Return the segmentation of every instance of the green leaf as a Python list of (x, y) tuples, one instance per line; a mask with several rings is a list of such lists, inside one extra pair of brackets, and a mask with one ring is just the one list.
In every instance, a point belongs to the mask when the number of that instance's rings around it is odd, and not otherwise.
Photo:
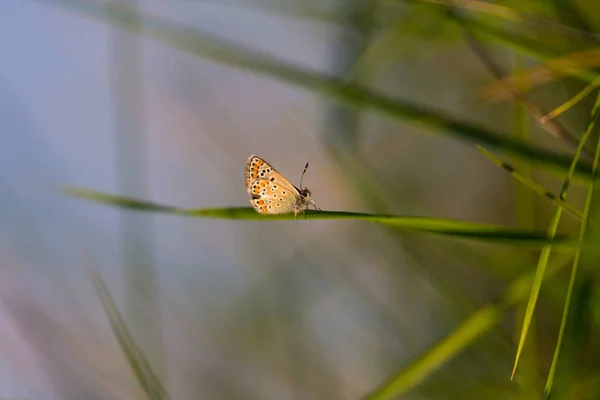
[(542, 232), (513, 229), (500, 226), (441, 218), (410, 216), (382, 215), (335, 211), (315, 211), (309, 210), (305, 215), (281, 214), (270, 215), (260, 214), (250, 207), (239, 207), (196, 209), (186, 209), (152, 203), (127, 197), (115, 196), (91, 190), (74, 188), (67, 188), (62, 191), (67, 195), (116, 207), (142, 211), (168, 213), (185, 216), (208, 218), (243, 220), (301, 220), (305, 219), (348, 220), (361, 220), (376, 223), (403, 230), (445, 235), (495, 242), (506, 242), (514, 244), (541, 246), (549, 243), (572, 248), (576, 243), (563, 236), (557, 236), (550, 239)]

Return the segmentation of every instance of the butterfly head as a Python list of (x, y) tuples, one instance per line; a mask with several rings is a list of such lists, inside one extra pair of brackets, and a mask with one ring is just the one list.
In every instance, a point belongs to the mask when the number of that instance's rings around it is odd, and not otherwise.
[(300, 183), (300, 188), (298, 191), (300, 194), (301, 198), (300, 200), (303, 205), (312, 205), (315, 209), (319, 210), (315, 203), (312, 199), (311, 196), (311, 192), (308, 188), (304, 187), (303, 189), (302, 185), (302, 181), (305, 174), (307, 170), (309, 164), (307, 162), (301, 176)]
[(299, 202), (305, 207), (309, 205), (311, 205), (317, 209), (319, 209), (318, 208), (313, 200), (312, 200), (311, 196), (311, 192), (308, 188), (304, 188), (300, 190), (299, 191), (301, 197)]

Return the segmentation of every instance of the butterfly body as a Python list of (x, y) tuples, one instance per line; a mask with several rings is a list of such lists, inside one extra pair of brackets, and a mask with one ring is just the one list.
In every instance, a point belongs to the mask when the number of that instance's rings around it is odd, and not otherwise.
[(298, 188), (292, 184), (263, 159), (255, 155), (251, 155), (247, 161), (245, 171), (245, 180), (251, 204), (257, 212), (264, 214), (278, 214), (294, 212), (295, 215), (308, 209), (310, 205), (318, 209), (311, 197), (311, 192), (306, 188)]

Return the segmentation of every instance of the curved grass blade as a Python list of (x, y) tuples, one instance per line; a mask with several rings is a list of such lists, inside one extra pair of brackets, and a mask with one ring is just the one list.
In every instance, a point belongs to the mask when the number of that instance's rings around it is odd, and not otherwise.
[[(510, 308), (525, 300), (534, 278), (534, 272), (527, 272), (512, 282), (501, 298), (482, 307), (475, 311), (447, 336), (397, 372), (373, 392), (366, 396), (365, 400), (383, 400), (394, 399), (407, 392), (464, 350), (476, 340), (500, 322), (505, 312)], [(560, 260), (556, 260), (548, 266), (547, 272), (544, 278), (548, 279), (557, 273), (566, 262), (567, 255), (562, 255)]]
[(166, 400), (170, 398), (168, 393), (160, 380), (153, 370), (145, 355), (132, 336), (129, 331), (110, 294), (106, 285), (95, 266), (89, 257), (85, 254), (89, 274), (99, 299), (109, 320), (110, 326), (129, 365), (138, 383), (143, 390), (149, 400)]
[[(531, 289), (531, 293), (528, 302), (514, 364), (511, 379), (513, 378), (517, 368), (520, 356), (523, 350), (528, 331), (533, 315), (548, 261), (553, 246), (549, 245), (543, 247), (536, 270), (536, 274)], [(565, 201), (577, 161), (594, 127), (600, 108), (600, 95), (599, 95), (593, 109), (585, 131), (581, 139), (570, 168), (564, 181), (559, 196), (559, 197)], [(548, 229), (548, 236), (552, 238), (555, 234), (559, 223), (563, 208), (559, 203), (556, 208)]]
[[(560, 353), (564, 338), (571, 305), (582, 252), (582, 248), (578, 248), (575, 253), (572, 270), (567, 292), (559, 333), (551, 367), (547, 379), (544, 391), (546, 399), (550, 397), (552, 390), (555, 376), (559, 360)], [(584, 216), (580, 228), (579, 237), (580, 243), (583, 243), (588, 232), (588, 224), (589, 218), (595, 186), (594, 179), (589, 184), (588, 191), (584, 208)], [(595, 157), (593, 163), (593, 171), (594, 177), (597, 173), (596, 170), (600, 164), (600, 140), (598, 140)], [(600, 93), (596, 99), (596, 103), (592, 112), (593, 116), (592, 122), (595, 120), (600, 109)]]
[[(564, 236), (558, 235), (550, 239), (544, 232), (512, 229), (501, 226), (439, 218), (411, 216), (379, 215), (349, 212), (329, 211), (309, 211), (305, 214), (307, 219), (348, 220), (361, 220), (384, 225), (397, 229), (420, 232), (453, 236), (459, 238), (466, 238), (500, 243), (504, 242), (519, 245), (541, 246), (551, 244), (567, 248), (575, 246), (575, 242)], [(100, 192), (83, 189), (68, 188), (62, 191), (67, 195), (116, 207), (142, 211), (169, 213), (179, 215), (206, 218), (233, 219), (238, 220), (295, 220), (294, 214), (286, 214), (266, 215), (257, 213), (252, 207), (240, 207), (197, 209), (186, 209), (162, 205), (120, 196), (114, 196)]]
[[(305, 69), (277, 59), (263, 52), (252, 50), (199, 30), (181, 26), (160, 18), (140, 14), (125, 5), (119, 4), (110, 9), (114, 12), (107, 21), (103, 5), (85, 0), (37, 0), (45, 3), (54, 4), (98, 19), (105, 20), (119, 28), (135, 33), (133, 21), (141, 20), (143, 27), (141, 33), (160, 42), (190, 53), (296, 85), (326, 95), (353, 106), (376, 110), (390, 117), (424, 125), (437, 131), (444, 131), (466, 141), (493, 147), (497, 150), (533, 164), (545, 166), (550, 171), (566, 171), (570, 164), (571, 159), (521, 142), (503, 134), (486, 129), (471, 123), (464, 122), (436, 110), (388, 96), (351, 82), (344, 78)], [(575, 171), (589, 179), (590, 175), (589, 165), (580, 162)]]
[(477, 146), (478, 149), (484, 156), (507, 172), (519, 182), (526, 186), (536, 193), (563, 207), (566, 210), (580, 220), (583, 218), (583, 212), (579, 210), (567, 202), (563, 200), (558, 196), (532, 180), (518, 173), (513, 166), (504, 162), (486, 149), (480, 146)]

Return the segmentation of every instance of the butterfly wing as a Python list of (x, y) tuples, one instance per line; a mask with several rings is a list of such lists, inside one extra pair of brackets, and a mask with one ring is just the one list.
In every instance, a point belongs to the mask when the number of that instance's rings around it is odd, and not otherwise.
[(261, 158), (253, 155), (247, 160), (245, 177), (248, 191), (251, 198), (251, 204), (259, 213), (272, 214), (286, 213), (294, 211), (295, 207), (301, 199), (300, 194), (293, 184), (292, 184), (280, 174), (269, 164)]
[(245, 181), (248, 188), (250, 183), (251, 182), (260, 179), (265, 179), (266, 175), (276, 171), (270, 164), (260, 157), (255, 155), (251, 155), (248, 159), (246, 164), (245, 175)]

